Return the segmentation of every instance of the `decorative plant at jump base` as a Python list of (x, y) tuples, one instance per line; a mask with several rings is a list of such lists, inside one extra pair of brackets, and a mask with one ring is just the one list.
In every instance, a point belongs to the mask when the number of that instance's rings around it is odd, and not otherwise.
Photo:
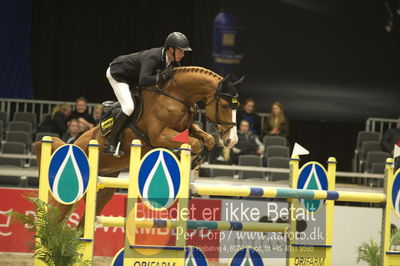
[[(28, 198), (28, 200), (34, 204), (36, 211), (36, 216), (23, 214), (16, 212), (11, 212), (9, 215), (15, 220), (22, 223), (31, 232), (36, 232), (33, 242), (36, 243), (31, 245), (31, 249), (35, 251), (34, 256), (48, 265), (62, 266), (79, 265), (91, 265), (91, 261), (85, 260), (79, 250), (81, 243), (79, 239), (82, 234), (82, 229), (75, 227), (70, 227), (67, 223), (68, 218), (70, 213), (61, 218), (60, 212), (55, 207), (36, 198)], [(40, 241), (34, 241), (37, 237)]]
[[(357, 251), (358, 255), (357, 262), (363, 261), (367, 262), (370, 266), (380, 266), (381, 264), (382, 256), (381, 251), (381, 247), (371, 238), (368, 242), (364, 242), (359, 246)], [(395, 246), (399, 246), (400, 244), (400, 230), (396, 229), (394, 229), (391, 233), (391, 238), (390, 245), (392, 249)]]

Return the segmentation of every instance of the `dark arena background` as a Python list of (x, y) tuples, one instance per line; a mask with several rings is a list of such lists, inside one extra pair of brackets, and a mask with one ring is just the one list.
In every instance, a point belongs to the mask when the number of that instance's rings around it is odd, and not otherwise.
[[(53, 107), (68, 103), (67, 108), (77, 112), (76, 101), (80, 96), (86, 98), (89, 108), (88, 118), (93, 118), (95, 106), (105, 101), (117, 100), (105, 72), (116, 57), (161, 46), (172, 31), (186, 34), (193, 52), (185, 52), (181, 66), (200, 66), (211, 70), (224, 77), (229, 73), (237, 80), (244, 75), (244, 80), (238, 89), (241, 110), (246, 99), (252, 98), (265, 128), (273, 103), (280, 102), (289, 125), (289, 134), (281, 138), (287, 143), (280, 145), (287, 153), (283, 159), (284, 165), (272, 165), (268, 159), (268, 144), (263, 131), (259, 136), (259, 144), (253, 135), (241, 132), (247, 142), (252, 137), (254, 150), (245, 155), (255, 155), (257, 161), (248, 166), (254, 171), (246, 172), (239, 158), (238, 144), (230, 149), (216, 148), (199, 168), (187, 175), (193, 185), (203, 182), (220, 185), (289, 186), (289, 158), (297, 142), (310, 153), (300, 156), (300, 166), (309, 161), (317, 161), (325, 166), (329, 156), (337, 159), (336, 186), (348, 191), (352, 188), (364, 192), (382, 192), (389, 181), (387, 158), (400, 156), (395, 144), (400, 146), (400, 0), (202, 0), (149, 1), (127, 0), (104, 1), (100, 0), (0, 0), (0, 195), (0, 261), (11, 259), (10, 265), (17, 265), (19, 261), (13, 261), (15, 253), (32, 252), (23, 244), (33, 237), (21, 227), (13, 225), (5, 214), (11, 210), (30, 212), (33, 208), (21, 195), (26, 192), (36, 193), (38, 188), (38, 161), (32, 144), (41, 137), (39, 129), (48, 120), (56, 119), (49, 115)], [(382, 202), (389, 202), (386, 194), (373, 195), (373, 201), (351, 201), (352, 194), (341, 193), (342, 201), (335, 204), (344, 223), (327, 219), (330, 226), (341, 228), (336, 240), (339, 244), (333, 250), (333, 265), (356, 265), (356, 251), (363, 241), (379, 240)], [(223, 204), (252, 207), (264, 210), (264, 202), (248, 200), (252, 193), (263, 193), (261, 188), (240, 196), (230, 194), (221, 200), (206, 196), (213, 193), (194, 195), (192, 200), (202, 209), (211, 208), (222, 210)], [(98, 240), (95, 255), (104, 259), (107, 265), (124, 241), (123, 227), (97, 228)], [(12, 132), (12, 122), (17, 122), (17, 112), (30, 112), (37, 120), (28, 135), (22, 152), (6, 142), (18, 142), (17, 134)], [(118, 189), (118, 193), (105, 208), (107, 215), (124, 216), (125, 189)], [(75, 225), (79, 223), (84, 207), (82, 202), (67, 222)], [(205, 246), (221, 248), (220, 238), (202, 242)], [(217, 135), (205, 120), (198, 122), (207, 133)], [(229, 254), (213, 250), (214, 262)], [(228, 112), (231, 119), (235, 98), (231, 96)], [(267, 199), (281, 208), (288, 201)], [(109, 155), (111, 168), (122, 161)], [(308, 172), (315, 180), (323, 170), (318, 171)], [(400, 196), (400, 180), (392, 189)], [(65, 119), (63, 133), (73, 124)], [(223, 218), (223, 211), (213, 216), (214, 220)], [(267, 222), (270, 217), (263, 216), (258, 222)], [(332, 194), (327, 193), (326, 202), (331, 202)], [(231, 139), (235, 130), (227, 130)], [(49, 107), (34, 110), (32, 106)], [(184, 134), (179, 134), (180, 140), (187, 138)], [(398, 157), (393, 165), (399, 167)], [(31, 253), (26, 261), (32, 262)], [(68, 140), (76, 141), (72, 134)], [(354, 213), (356, 218), (347, 218)], [(199, 244), (194, 240), (189, 244)]]
[[(183, 31), (189, 38), (193, 51), (184, 58), (182, 65), (197, 65), (212, 69), (212, 34), (214, 17), (222, 10), (233, 12), (241, 19), (244, 27), (242, 36), (242, 64), (236, 69), (237, 75), (245, 75), (246, 79), (240, 90), (240, 99), (255, 98), (258, 112), (269, 112), (271, 103), (277, 100), (283, 104), (290, 123), (290, 140), (300, 143), (311, 151), (310, 159), (322, 161), (329, 155), (337, 156), (339, 169), (349, 170), (358, 130), (363, 129), (367, 117), (397, 118), (399, 114), (400, 86), (399, 63), (400, 59), (398, 21), (394, 21), (394, 30), (389, 34), (385, 29), (388, 17), (384, 3), (378, 0), (356, 1), (287, 1), (229, 1), (33, 1), (8, 1), (13, 12), (32, 28), (22, 32), (23, 36), (10, 34), (10, 38), (23, 38), (27, 45), (7, 46), (5, 41), (1, 52), (9, 64), (3, 71), (1, 96), (24, 98), (14, 92), (22, 91), (21, 87), (32, 88), (32, 98), (37, 99), (71, 101), (80, 96), (86, 97), (90, 103), (114, 99), (113, 91), (105, 77), (105, 71), (112, 60), (119, 55), (161, 46), (167, 34), (172, 31)], [(27, 57), (25, 63), (32, 67), (21, 73), (21, 56)], [(17, 26), (12, 19), (3, 23), (5, 30)], [(20, 60), (7, 59), (10, 54)]]
[[(115, 98), (105, 76), (105, 71), (112, 59), (120, 55), (162, 45), (166, 35), (173, 30), (186, 33), (194, 50), (184, 58), (183, 65), (196, 65), (211, 68), (211, 55), (213, 20), (221, 10), (232, 11), (242, 19), (244, 27), (242, 39), (244, 57), (236, 73), (245, 75), (246, 79), (240, 90), (240, 99), (255, 98), (258, 112), (269, 112), (271, 103), (277, 101), (283, 103), (290, 125), (290, 140), (299, 142), (310, 150), (312, 159), (324, 160), (329, 154), (338, 157), (339, 169), (349, 170), (352, 153), (358, 131), (363, 129), (366, 117), (380, 117), (395, 118), (399, 116), (400, 85), (399, 64), (399, 33), (395, 27), (390, 35), (384, 30), (388, 15), (384, 3), (378, 0), (356, 1), (333, 0), (329, 1), (249, 1), (245, 4), (241, 1), (40, 1), (5, 1), (4, 5), (27, 23), (32, 29), (21, 32), (24, 36), (9, 34), (10, 38), (23, 38), (27, 45), (7, 46), (4, 41), (1, 53), (10, 64), (3, 70), (1, 96), (23, 98), (24, 95), (15, 95), (22, 85), (32, 89), (32, 97), (36, 99), (72, 101), (82, 95), (90, 102), (100, 102)], [(24, 55), (31, 68), (21, 73), (21, 62), (8, 58), (10, 54), (18, 58)], [(3, 16), (3, 25), (6, 31), (18, 26)], [(17, 79), (13, 83), (10, 78)]]

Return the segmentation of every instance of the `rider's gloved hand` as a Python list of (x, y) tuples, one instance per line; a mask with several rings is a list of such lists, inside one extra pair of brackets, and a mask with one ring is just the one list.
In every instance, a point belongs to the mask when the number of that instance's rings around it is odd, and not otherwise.
[(173, 67), (167, 67), (167, 68), (159, 72), (159, 81), (162, 82), (167, 80), (171, 78), (173, 74)]
[(172, 61), (170, 64), (170, 66), (176, 67), (180, 67), (181, 66), (179, 62), (175, 61)]

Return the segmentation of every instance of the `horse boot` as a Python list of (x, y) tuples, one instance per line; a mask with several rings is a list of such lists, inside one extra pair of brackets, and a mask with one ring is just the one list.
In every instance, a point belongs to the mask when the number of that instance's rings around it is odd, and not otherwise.
[(113, 128), (108, 137), (108, 142), (104, 147), (104, 153), (109, 154), (113, 154), (114, 156), (120, 158), (121, 154), (120, 148), (118, 144), (119, 142), (119, 137), (118, 139), (119, 134), (121, 131), (124, 124), (128, 117), (126, 114), (121, 111), (120, 111), (116, 117), (114, 123)]

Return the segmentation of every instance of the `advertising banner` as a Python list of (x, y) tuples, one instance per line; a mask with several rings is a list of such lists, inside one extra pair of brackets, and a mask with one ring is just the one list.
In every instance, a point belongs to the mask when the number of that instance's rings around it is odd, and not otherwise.
[[(34, 206), (28, 201), (27, 197), (37, 197), (37, 190), (29, 189), (0, 188), (0, 192), (2, 199), (0, 202), (0, 252), (31, 252), (30, 247), (33, 243), (33, 238), (34, 234), (29, 232), (24, 226), (18, 223), (13, 223), (11, 217), (4, 215), (12, 211), (34, 215)], [(98, 225), (96, 229), (94, 251), (94, 256), (113, 256), (123, 247), (124, 239), (124, 227), (111, 227)], [(218, 231), (198, 230), (190, 230), (187, 241), (188, 245), (197, 245), (211, 261), (219, 258), (219, 243), (220, 239)], [(219, 220), (221, 217), (221, 201), (208, 199), (194, 199), (190, 201), (190, 219)], [(115, 194), (111, 200), (102, 211), (101, 215), (119, 217), (125, 217), (126, 194)], [(82, 199), (69, 219), (69, 224), (73, 226), (77, 226), (82, 216), (84, 208), (84, 203)], [(165, 235), (165, 229), (148, 229), (144, 228), (139, 230), (147, 231), (152, 230), (156, 234)]]

